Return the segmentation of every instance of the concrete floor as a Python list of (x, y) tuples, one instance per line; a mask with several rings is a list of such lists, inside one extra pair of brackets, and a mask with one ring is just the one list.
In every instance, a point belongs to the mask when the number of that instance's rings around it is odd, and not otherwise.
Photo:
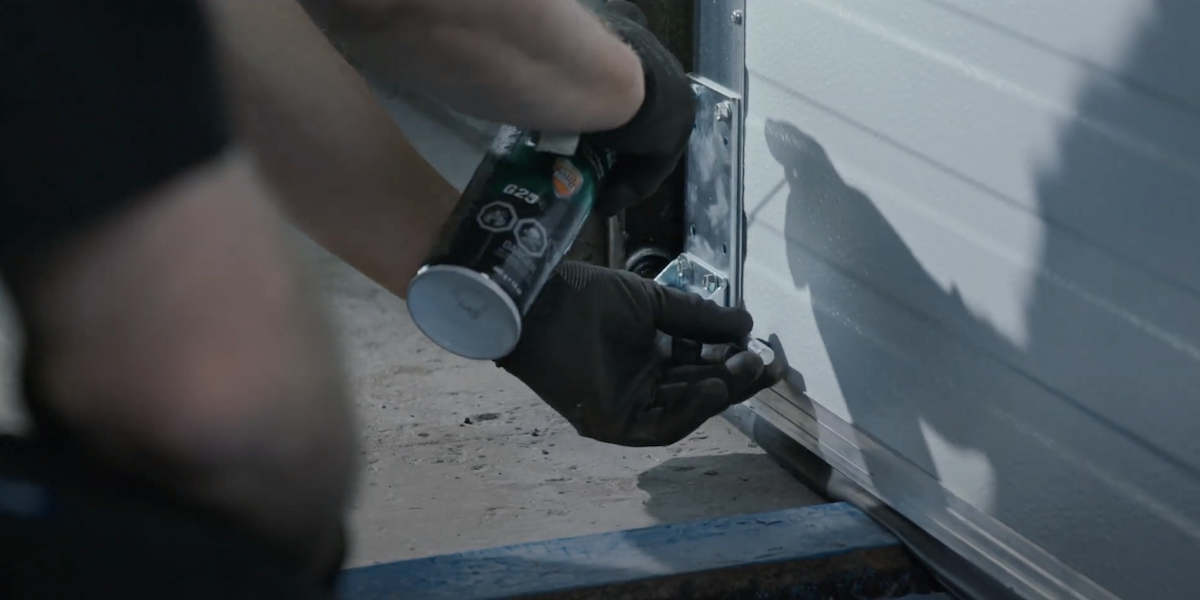
[[(403, 302), (306, 240), (301, 244), (337, 321), (356, 393), (362, 440), (363, 475), (353, 509), (351, 566), (468, 549), (555, 538), (729, 514), (755, 512), (822, 502), (820, 498), (778, 467), (759, 449), (721, 419), (715, 419), (686, 440), (666, 449), (629, 449), (581, 439), (568, 424), (517, 381), (488, 362), (471, 362), (445, 353), (424, 338), (408, 318)], [(450, 132), (394, 99), (389, 105), (398, 123), (445, 176), (460, 187), (473, 170), (471, 133)], [(0, 428), (20, 428), (21, 416), (15, 408), (12, 369), (19, 340), (4, 308), (0, 309)]]

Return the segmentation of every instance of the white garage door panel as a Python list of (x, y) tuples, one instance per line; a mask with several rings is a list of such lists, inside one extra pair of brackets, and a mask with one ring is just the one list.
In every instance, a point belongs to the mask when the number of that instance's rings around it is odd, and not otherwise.
[[(1195, 23), (1200, 21), (1200, 3), (1183, 1), (1151, 2), (1144, 0), (1054, 0), (1050, 2), (1031, 2), (1027, 0), (924, 0), (945, 10), (977, 18), (986, 26), (996, 27), (1007, 34), (1026, 37), (1029, 42), (1150, 89), (1171, 100), (1195, 107), (1200, 105), (1200, 80), (1194, 76), (1194, 64), (1177, 57), (1200, 55), (1200, 40), (1191, 29), (1168, 26), (1169, 22)], [(1135, 70), (1126, 68), (1126, 58), (1133, 49), (1133, 43), (1122, 43), (1132, 26), (1144, 30), (1155, 29), (1156, 35), (1136, 40), (1138, 52), (1147, 58), (1143, 67)]]
[[(1094, 71), (923, 2), (809, 0), (766, 3), (757, 10), (773, 13), (767, 23), (752, 21), (747, 42), (750, 70), (765, 79), (773, 80), (979, 185), (993, 191), (998, 197), (1036, 211), (1143, 267), (1200, 292), (1200, 271), (1183, 258), (1192, 247), (1184, 240), (1200, 217), (1200, 203), (1188, 191), (1200, 184), (1200, 118), (1112, 80), (1096, 78)], [(1058, 201), (1043, 205), (1038, 197), (1047, 171), (1062, 168), (1064, 160), (1086, 160), (1095, 171), (1088, 176), (1056, 179)], [(1105, 90), (1089, 95), (1087, 122), (1078, 120), (1079, 94), (1099, 84)], [(1062, 157), (1062, 137), (1067, 128), (1081, 156)], [(1122, 175), (1131, 169), (1147, 175), (1135, 182)], [(1083, 148), (1103, 148), (1103, 152), (1084, 154)]]
[[(748, 6), (745, 201), (750, 220), (745, 295), (760, 335), (778, 334), (814, 401), (939, 481), (943, 487), (1122, 598), (1194, 599), (1200, 576), (1190, 565), (1200, 564), (1200, 263), (1200, 121), (1185, 103), (1200, 87), (1168, 82), (1171, 68), (1144, 68), (1143, 37), (1155, 38), (1154, 50), (1193, 43), (1179, 31), (1200, 31), (1200, 10), (1170, 11), (1173, 21), (1153, 12), (1153, 3), (1065, 0), (1043, 14), (1026, 6), (1007, 12), (978, 0), (947, 7), (941, 0), (773, 0)], [(913, 482), (889, 476), (887, 461), (871, 454), (857, 458), (884, 497), (904, 506)], [(1069, 23), (1077, 28), (1050, 45), (1048, 23)], [(1176, 59), (1200, 82), (1200, 52)]]

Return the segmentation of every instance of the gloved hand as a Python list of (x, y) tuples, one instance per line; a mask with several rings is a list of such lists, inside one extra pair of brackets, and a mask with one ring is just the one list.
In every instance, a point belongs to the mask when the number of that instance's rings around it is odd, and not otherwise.
[(520, 379), (586, 437), (626, 446), (666, 446), (678, 441), (730, 406), (743, 401), (782, 378), (782, 370), (771, 368), (765, 376), (763, 362), (756, 354), (727, 345), (742, 342), (752, 329), (752, 318), (745, 310), (721, 307), (698, 296), (665, 287), (629, 272), (605, 268), (568, 260), (560, 264), (525, 317), (523, 334), (514, 352), (496, 363)]
[(601, 5), (597, 10), (598, 16), (613, 33), (632, 47), (641, 60), (645, 76), (645, 98), (639, 110), (629, 122), (614, 130), (592, 133), (581, 138), (595, 147), (616, 151), (617, 155), (613, 172), (605, 179), (595, 204), (595, 212), (607, 217), (640, 202), (655, 192), (672, 172), (687, 148), (694, 120), (695, 100), (690, 81), (682, 65), (656, 38), (647, 28), (646, 18), (639, 8), (631, 2), (612, 0)]

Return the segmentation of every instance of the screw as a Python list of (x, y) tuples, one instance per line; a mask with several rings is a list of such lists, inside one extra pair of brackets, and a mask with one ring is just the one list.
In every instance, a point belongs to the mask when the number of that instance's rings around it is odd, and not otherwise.
[(718, 122), (726, 122), (730, 121), (732, 114), (732, 109), (730, 101), (721, 101), (714, 106), (714, 119)]
[(740, 25), (743, 21), (743, 12), (741, 9), (732, 11), (731, 16), (731, 21), (736, 25)]
[(676, 263), (676, 274), (682, 284), (686, 286), (691, 284), (693, 275), (691, 262), (681, 256)]

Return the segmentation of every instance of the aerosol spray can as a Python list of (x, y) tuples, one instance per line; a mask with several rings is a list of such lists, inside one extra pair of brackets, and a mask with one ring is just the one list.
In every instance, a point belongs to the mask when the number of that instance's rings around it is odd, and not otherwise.
[(443, 231), (438, 247), (410, 283), (406, 302), (413, 320), (425, 335), (446, 350), (470, 359), (500, 359), (512, 351), (521, 335), (523, 317), (557, 265), (573, 243), (591, 211), (600, 182), (610, 171), (615, 160), (614, 153), (590, 147), (576, 136), (552, 136), (506, 126), (501, 129), (467, 187)]

